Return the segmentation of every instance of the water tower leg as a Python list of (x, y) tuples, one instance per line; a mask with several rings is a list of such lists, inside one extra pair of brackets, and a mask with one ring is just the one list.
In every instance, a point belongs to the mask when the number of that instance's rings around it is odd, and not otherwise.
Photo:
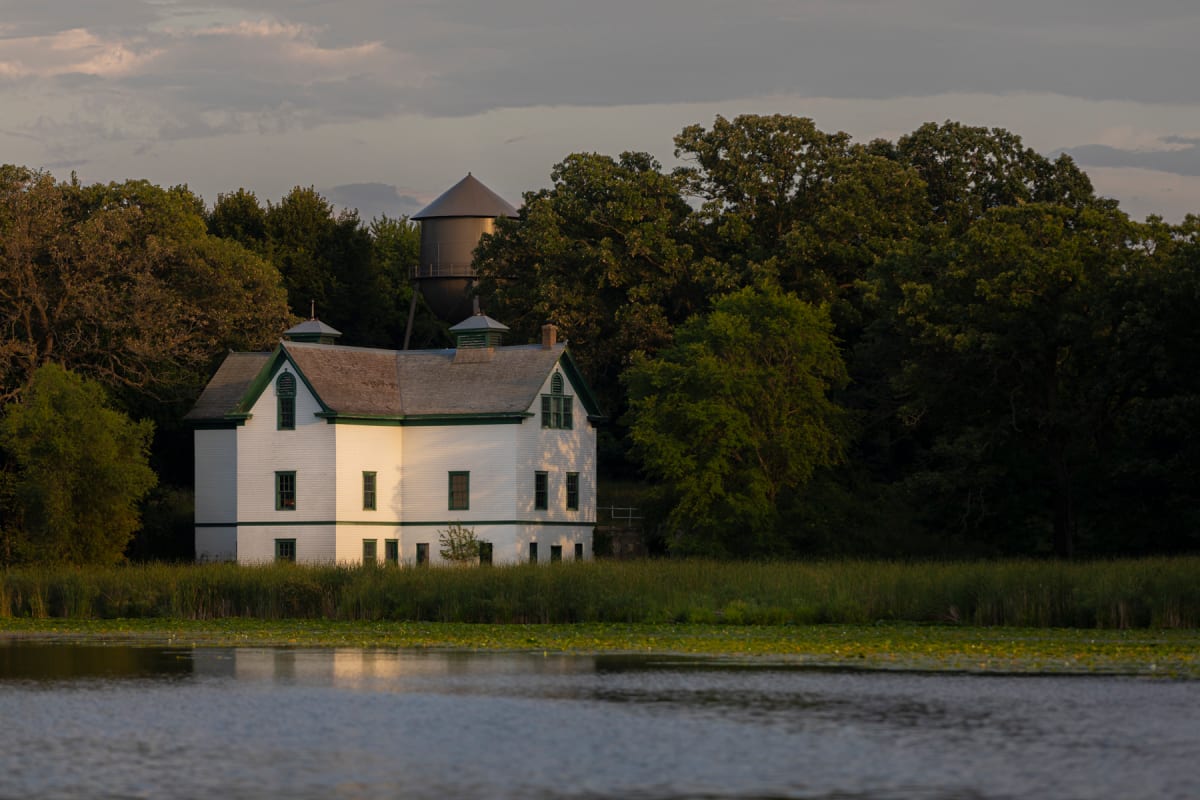
[(410, 342), (418, 296), (420, 292), (420, 283), (414, 280), (413, 285), (413, 289), (408, 316), (406, 323), (406, 328), (402, 350), (408, 350)]

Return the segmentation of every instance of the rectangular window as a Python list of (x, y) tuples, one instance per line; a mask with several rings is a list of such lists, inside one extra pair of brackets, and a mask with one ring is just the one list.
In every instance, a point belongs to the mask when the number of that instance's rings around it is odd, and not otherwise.
[(491, 542), (481, 541), (479, 543), (479, 563), (482, 565), (491, 565), (493, 562), (493, 546)]
[(429, 564), (429, 543), (416, 543), (416, 564), (419, 566), (424, 566)]
[(275, 472), (276, 480), (276, 510), (295, 510), (297, 503), (297, 492), (296, 473), (293, 471)]
[(377, 561), (377, 539), (364, 539), (362, 543), (363, 549), (363, 564), (375, 564)]
[(453, 510), (469, 510), (469, 471), (449, 472), (449, 500), (448, 509)]
[(283, 430), (295, 430), (295, 397), (278, 397), (278, 429)]
[(385, 540), (385, 562), (391, 564), (398, 564), (399, 560), (399, 549), (398, 540), (394, 539)]
[(577, 510), (579, 507), (579, 473), (566, 473), (566, 508), (572, 510)]
[(572, 396), (566, 395), (542, 395), (542, 427), (556, 429), (571, 429), (573, 425)]
[(296, 539), (275, 539), (275, 560), (278, 562), (287, 562), (294, 563), (296, 560)]
[(362, 474), (363, 510), (376, 510), (376, 472), (370, 472), (364, 471)]
[(544, 510), (548, 508), (548, 473), (543, 471), (535, 472), (535, 510)]
[(538, 560), (538, 546), (537, 542), (530, 542), (528, 547), (529, 561), (531, 563), (536, 563)]
[(584, 552), (583, 543), (578, 542), (574, 544), (574, 556), (575, 560), (583, 560), (584, 556)]
[(562, 545), (551, 545), (550, 550), (550, 561), (553, 563), (562, 561)]

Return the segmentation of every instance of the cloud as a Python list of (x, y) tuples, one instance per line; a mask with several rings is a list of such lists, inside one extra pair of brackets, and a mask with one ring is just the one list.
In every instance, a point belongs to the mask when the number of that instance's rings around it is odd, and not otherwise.
[(42, 36), (11, 37), (0, 39), (0, 75), (9, 78), (39, 78), (75, 74), (112, 78), (117, 78), (146, 69), (164, 51), (142, 40), (134, 39), (124, 40), (102, 37), (81, 28), (73, 28)]
[(1169, 136), (1160, 140), (1170, 147), (1155, 149), (1124, 149), (1102, 144), (1089, 144), (1063, 150), (1084, 167), (1116, 167), (1158, 171), (1181, 176), (1195, 177), (1200, 176), (1200, 138)]
[(388, 184), (371, 182), (339, 185), (324, 191), (323, 194), (335, 205), (341, 208), (358, 210), (359, 218), (367, 222), (381, 216), (396, 218), (402, 216), (412, 216), (427, 204), (410, 195), (401, 193), (397, 186)]

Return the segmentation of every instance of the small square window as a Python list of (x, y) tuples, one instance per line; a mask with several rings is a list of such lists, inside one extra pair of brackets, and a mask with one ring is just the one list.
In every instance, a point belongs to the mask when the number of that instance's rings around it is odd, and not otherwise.
[(551, 545), (550, 550), (550, 561), (553, 563), (562, 561), (562, 545)]
[(566, 508), (572, 510), (578, 510), (579, 506), (579, 473), (566, 473)]
[(275, 539), (275, 561), (282, 562), (294, 563), (296, 560), (296, 539)]
[(399, 560), (399, 547), (398, 540), (394, 539), (385, 540), (385, 561), (390, 564), (398, 564)]
[(548, 473), (543, 471), (535, 472), (535, 510), (544, 510), (548, 508)]
[(275, 472), (276, 482), (276, 510), (295, 511), (297, 504), (297, 488), (296, 473), (293, 471)]
[(363, 497), (363, 510), (376, 510), (376, 472), (369, 472), (365, 471), (362, 473)]
[(377, 562), (377, 539), (364, 539), (362, 543), (363, 548), (362, 553), (362, 558), (364, 565), (373, 564)]
[(463, 471), (449, 472), (449, 499), (448, 506), (449, 510), (469, 510), (469, 472)]

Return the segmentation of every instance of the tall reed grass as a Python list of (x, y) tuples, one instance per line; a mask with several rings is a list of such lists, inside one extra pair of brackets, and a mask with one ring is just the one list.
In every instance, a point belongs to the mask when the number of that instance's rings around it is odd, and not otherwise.
[(13, 568), (0, 574), (0, 617), (96, 618), (145, 617), (208, 619), (227, 617), (469, 622), (479, 623), (672, 622), (739, 624), (865, 623), (891, 621), (1039, 627), (1122, 628), (1200, 628), (1200, 557), (1076, 563), (1032, 561), (921, 563), (846, 561), (819, 563), (730, 563), (707, 561), (613, 561), (462, 568), (291, 566), (242, 567), (231, 564)]

